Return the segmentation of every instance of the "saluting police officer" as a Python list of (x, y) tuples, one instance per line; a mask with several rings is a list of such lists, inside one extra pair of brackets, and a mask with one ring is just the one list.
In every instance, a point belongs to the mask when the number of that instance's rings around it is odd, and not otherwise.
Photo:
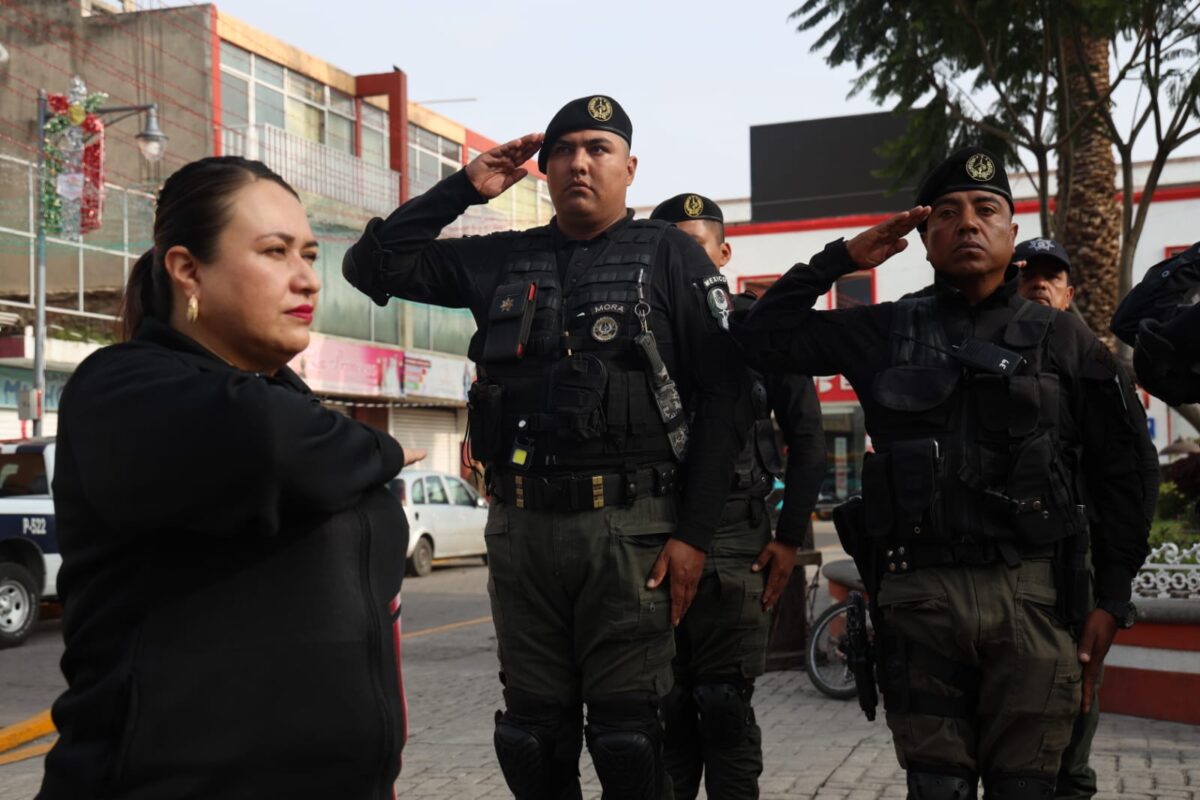
[[(861, 511), (850, 547), (872, 593), (881, 683), (898, 757), (907, 774), (909, 797), (921, 800), (975, 798), (980, 777), (989, 800), (1053, 797), (1056, 772), (1083, 694), (1088, 696), (1118, 626), (1132, 625), (1131, 580), (1145, 558), (1158, 475), (1141, 405), (1108, 350), (1076, 317), (1020, 298), (1004, 279), (1017, 233), (1008, 179), (996, 156), (975, 147), (958, 150), (932, 171), (920, 187), (916, 206), (794, 267), (757, 302), (740, 334), (747, 349), (775, 367), (813, 375), (843, 373), (858, 393), (875, 450), (864, 462)], [(812, 305), (843, 274), (877, 266), (906, 247), (905, 235), (916, 228), (939, 280), (924, 296), (864, 307), (817, 312)], [(1088, 582), (1088, 546), (1095, 569), (1095, 611)]]
[[(381, 304), (394, 297), (472, 310), (478, 329), (468, 350), (480, 373), (468, 399), (472, 455), (485, 464), (493, 501), (486, 529), (491, 595), (507, 710), (498, 714), (494, 745), (509, 787), (518, 798), (579, 798), (581, 704), (587, 704), (586, 740), (606, 799), (658, 798), (672, 795), (662, 758), (661, 700), (672, 687), (673, 626), (684, 616), (696, 590), (750, 418), (736, 345), (728, 334), (726, 282), (693, 240), (665, 222), (634, 220), (624, 201), (638, 164), (630, 152), (632, 122), (614, 98), (597, 94), (566, 103), (541, 134), (531, 134), (490, 150), (393, 213), (386, 221), (374, 219), (343, 261), (346, 279)], [(547, 177), (556, 216), (547, 227), (459, 239), (435, 238), (470, 206), (497, 196), (528, 174), (524, 164), (539, 150), (538, 165)]]
[(1171, 405), (1200, 402), (1200, 303), (1200, 241), (1184, 251), (1153, 266), (1120, 304), (1110, 325), (1111, 329), (1122, 341), (1134, 347), (1133, 363), (1140, 383), (1147, 391)]
[[(1015, 247), (1013, 259), (1017, 269), (1017, 292), (1026, 299), (1062, 311), (1068, 311), (1074, 294), (1069, 255), (1059, 243), (1049, 238), (1039, 237), (1022, 242)], [(1081, 711), (1074, 722), (1070, 740), (1063, 753), (1056, 781), (1055, 796), (1059, 800), (1085, 800), (1094, 796), (1097, 790), (1096, 774), (1089, 764), (1091, 747), (1098, 724), (1099, 715), (1098, 692), (1094, 690), (1091, 696), (1083, 699)]]
[[(691, 800), (698, 795), (702, 774), (709, 797), (733, 800), (758, 797), (757, 780), (763, 769), (761, 735), (751, 703), (755, 678), (764, 672), (770, 614), (794, 570), (797, 548), (804, 546), (808, 523), (824, 476), (825, 455), (819, 403), (811, 379), (801, 375), (773, 375), (768, 378), (750, 369), (752, 407), (755, 419), (737, 461), (730, 490), (692, 606), (676, 631), (675, 686), (665, 700), (666, 766), (673, 780), (676, 800)], [(729, 263), (733, 250), (725, 238), (723, 213), (719, 205), (706, 197), (691, 193), (674, 196), (656, 207), (649, 218), (673, 223), (700, 244), (719, 271)], [(788, 447), (784, 504), (773, 540), (765, 499), (783, 468), (782, 444), (771, 417), (773, 409)], [(744, 316), (756, 298), (751, 292), (733, 295), (732, 313), (735, 321)]]

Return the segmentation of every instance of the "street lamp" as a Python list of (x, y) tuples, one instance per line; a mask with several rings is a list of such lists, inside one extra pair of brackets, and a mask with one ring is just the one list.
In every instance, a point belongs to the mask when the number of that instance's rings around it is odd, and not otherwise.
[[(39, 140), (38, 153), (38, 203), (36, 221), (36, 247), (34, 351), (34, 418), (33, 435), (37, 437), (43, 434), (46, 358), (46, 284), (47, 278), (45, 212), (42, 189), (45, 167), (45, 149)], [(158, 125), (157, 104), (101, 107), (95, 110), (96, 115), (114, 115), (105, 120), (106, 127), (136, 115), (145, 114), (144, 128), (135, 136), (141, 156), (150, 164), (159, 161), (164, 153), (167, 138)], [(48, 93), (39, 88), (37, 102), (37, 129), (39, 137), (43, 137), (49, 114)]]

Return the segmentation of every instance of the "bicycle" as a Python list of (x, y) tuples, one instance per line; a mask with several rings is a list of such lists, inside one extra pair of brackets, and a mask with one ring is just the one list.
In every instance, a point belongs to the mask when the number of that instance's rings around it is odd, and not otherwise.
[[(843, 600), (832, 605), (819, 615), (812, 628), (805, 652), (805, 667), (811, 681), (820, 692), (834, 699), (849, 699), (857, 696), (857, 689), (847, 652), (846, 617), (849, 603)], [(833, 562), (823, 567), (822, 572), (829, 581), (840, 584), (856, 591), (863, 591), (862, 583), (852, 562)], [(867, 622), (868, 637), (873, 637), (873, 628), (868, 617)]]

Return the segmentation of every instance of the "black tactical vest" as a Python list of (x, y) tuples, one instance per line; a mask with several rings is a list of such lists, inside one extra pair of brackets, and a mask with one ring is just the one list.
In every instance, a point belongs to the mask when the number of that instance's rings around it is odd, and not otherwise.
[[(891, 366), (876, 376), (870, 392), (881, 407), (871, 425), (874, 452), (864, 460), (863, 489), (868, 529), (872, 538), (899, 544), (945, 545), (989, 542), (1040, 547), (1077, 534), (1084, 523), (1081, 494), (1077, 487), (1078, 453), (1059, 440), (1059, 375), (1044, 370), (1046, 343), (1054, 310), (1013, 296), (1014, 314), (993, 343), (1014, 354), (1019, 365), (1010, 376), (964, 366), (936, 315), (934, 296), (901, 300), (894, 305)], [(1006, 357), (997, 366), (1012, 369)]]
[[(731, 498), (754, 497), (766, 497), (772, 490), (775, 477), (783, 475), (782, 444), (772, 419), (767, 390), (763, 375), (752, 369), (747, 369), (751, 379), (751, 396), (754, 414), (754, 420), (745, 445), (738, 455), (735, 466)], [(736, 322), (748, 312), (754, 301), (753, 295), (740, 294), (733, 297), (734, 314)]]
[(548, 227), (534, 228), (516, 238), (496, 286), (536, 283), (535, 310), (523, 358), (499, 362), (482, 359), (488, 328), (483, 326), (474, 336), (468, 351), (479, 367), (479, 379), (471, 391), (470, 422), (473, 457), (494, 468), (546, 474), (587, 468), (620, 470), (674, 460), (646, 372), (646, 362), (631, 341), (642, 330), (636, 311), (639, 283), (649, 301), (656, 253), (667, 225), (656, 221), (634, 220), (615, 233), (589, 269), (571, 275), (569, 285), (561, 287), (553, 242)]

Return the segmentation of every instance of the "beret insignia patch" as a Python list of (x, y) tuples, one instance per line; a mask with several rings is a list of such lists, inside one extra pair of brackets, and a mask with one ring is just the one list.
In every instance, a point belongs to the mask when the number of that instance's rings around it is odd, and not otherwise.
[(688, 196), (684, 201), (683, 206), (684, 211), (688, 216), (693, 218), (698, 217), (704, 212), (704, 201), (698, 196), (693, 194)]
[(587, 106), (588, 114), (595, 120), (601, 122), (605, 122), (611, 119), (613, 112), (612, 104), (607, 97), (601, 96), (595, 96), (590, 99)]
[(985, 182), (991, 179), (996, 173), (996, 168), (994, 163), (990, 157), (983, 153), (976, 153), (966, 160), (965, 170), (970, 177), (975, 180), (981, 182)]

